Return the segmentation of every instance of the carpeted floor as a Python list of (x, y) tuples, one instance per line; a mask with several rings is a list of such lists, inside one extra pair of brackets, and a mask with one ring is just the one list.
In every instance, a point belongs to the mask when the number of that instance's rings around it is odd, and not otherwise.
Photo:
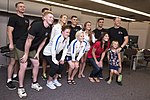
[[(112, 84), (108, 85), (105, 80), (103, 80), (99, 83), (93, 83), (89, 82), (88, 77), (89, 74), (91, 70), (91, 66), (87, 66), (85, 70), (85, 72), (86, 78), (78, 79), (76, 76), (76, 79), (75, 79), (77, 83), (76, 85), (68, 85), (66, 81), (66, 76), (64, 73), (62, 78), (60, 81), (63, 85), (55, 90), (51, 90), (47, 87), (46, 86), (46, 81), (43, 81), (41, 77), (42, 68), (41, 70), (40, 68), (39, 77), (39, 81), (40, 85), (42, 85), (44, 89), (42, 91), (38, 92), (30, 88), (31, 84), (31, 70), (27, 70), (26, 72), (25, 83), (25, 88), (28, 95), (29, 96), (25, 99), (28, 100), (150, 100), (150, 68), (144, 69), (138, 69), (137, 71), (133, 71), (130, 73), (129, 74), (129, 69), (128, 67), (124, 67), (123, 72), (123, 86), (119, 86), (115, 81), (115, 76)], [(2, 67), (1, 69), (0, 67), (0, 100), (20, 100), (20, 99), (17, 94), (17, 90), (15, 90), (11, 91), (7, 89), (5, 85), (6, 85), (7, 69), (6, 67)], [(105, 79), (108, 75), (108, 68), (105, 67), (103, 73)], [(16, 85), (17, 86), (18, 86), (17, 82)]]

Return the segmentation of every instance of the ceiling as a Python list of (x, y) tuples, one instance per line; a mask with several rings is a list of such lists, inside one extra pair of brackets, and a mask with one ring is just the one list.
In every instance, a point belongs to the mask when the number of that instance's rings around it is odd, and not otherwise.
[[(78, 7), (83, 8), (84, 8), (88, 9), (102, 12), (112, 14), (119, 16), (126, 17), (130, 18), (135, 19), (138, 21), (150, 21), (150, 17), (145, 17), (147, 16), (137, 14), (130, 12), (115, 8), (100, 4), (92, 2), (88, 0), (48, 0), (51, 1), (55, 2), (69, 5)], [(124, 6), (137, 10), (147, 13), (149, 13), (150, 15), (150, 0), (104, 0), (106, 1), (117, 4), (123, 6)], [(96, 16), (108, 17), (106, 16), (105, 16), (89, 13), (85, 12), (81, 12), (84, 13)], [(111, 18), (110, 16), (109, 18)]]

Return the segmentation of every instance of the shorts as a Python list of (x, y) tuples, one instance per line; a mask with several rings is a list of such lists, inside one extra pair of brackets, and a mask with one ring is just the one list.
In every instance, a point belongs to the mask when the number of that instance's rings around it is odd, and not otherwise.
[[(19, 59), (23, 57), (24, 53), (24, 51), (22, 51), (16, 48), (16, 49), (17, 58), (14, 59), (21, 61)], [(32, 50), (34, 51), (29, 51), (28, 58), (34, 58), (36, 54), (36, 50)]]
[[(72, 60), (72, 57), (70, 56), (66, 56), (65, 61), (67, 61), (67, 62)], [(75, 61), (77, 57), (76, 55), (75, 59)]]
[(9, 55), (10, 58), (15, 58), (16, 60), (17, 55), (16, 51), (17, 53), (16, 49), (16, 45), (14, 45), (14, 49), (12, 50), (10, 50)]
[(115, 66), (109, 65), (109, 69), (112, 70), (110, 69), (114, 70), (119, 71), (117, 70), (121, 67), (118, 66)]

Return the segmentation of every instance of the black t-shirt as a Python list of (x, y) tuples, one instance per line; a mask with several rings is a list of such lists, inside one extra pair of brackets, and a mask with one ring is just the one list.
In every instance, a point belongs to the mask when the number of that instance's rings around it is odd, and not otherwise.
[(25, 17), (23, 17), (16, 15), (12, 16), (9, 18), (9, 20), (7, 26), (10, 26), (14, 28), (13, 32), (12, 33), (13, 39), (13, 43), (16, 44), (17, 40), (21, 37), (27, 32), (29, 25), (29, 20)]
[(95, 38), (98, 39), (99, 39), (101, 35), (105, 32), (109, 33), (108, 32), (108, 30), (103, 28), (100, 30), (96, 28), (96, 29), (92, 31), (95, 33)]
[(25, 34), (25, 35), (20, 38), (17, 43), (16, 46), (19, 50), (24, 51), (25, 43), (28, 35), (29, 34), (33, 36), (34, 38), (31, 45), (30, 50), (30, 51), (35, 50), (37, 50), (39, 46), (45, 38), (47, 38), (50, 33), (51, 33), (52, 27), (53, 26), (51, 26), (47, 28), (44, 27), (43, 21), (38, 21), (40, 22), (35, 22), (33, 23), (28, 31), (28, 34)]
[(128, 33), (126, 29), (122, 27), (116, 28), (113, 27), (109, 28), (109, 34), (111, 43), (113, 40), (117, 40), (118, 41), (120, 46), (122, 45), (124, 41), (124, 37), (129, 35), (128, 34)]
[(72, 27), (70, 24), (71, 31), (70, 34), (70, 39), (69, 43), (73, 42), (71, 41), (75, 39), (75, 35), (77, 31), (81, 30), (81, 27), (79, 26)]
[(38, 18), (34, 20), (33, 20), (31, 24), (29, 25), (31, 25), (35, 22), (43, 21), (43, 19), (42, 18)]

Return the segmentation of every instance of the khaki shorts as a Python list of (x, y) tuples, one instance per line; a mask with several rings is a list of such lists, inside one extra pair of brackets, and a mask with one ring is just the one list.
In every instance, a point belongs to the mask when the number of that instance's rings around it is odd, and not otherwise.
[[(16, 45), (14, 45), (14, 49), (12, 51), (11, 49), (9, 55), (10, 57), (11, 58), (16, 58), (17, 57)], [(18, 59), (16, 59), (16, 60), (17, 60)]]
[[(24, 53), (24, 51), (22, 51), (16, 48), (16, 53), (17, 55), (15, 59), (21, 61), (19, 59), (23, 57)], [(34, 58), (36, 53), (36, 50), (32, 50), (34, 51), (30, 51), (28, 57), (29, 58)]]

